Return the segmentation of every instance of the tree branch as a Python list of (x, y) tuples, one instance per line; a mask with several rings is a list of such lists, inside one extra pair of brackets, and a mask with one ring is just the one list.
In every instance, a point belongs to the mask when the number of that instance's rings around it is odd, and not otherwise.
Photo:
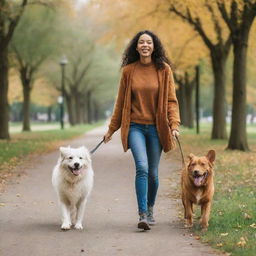
[(183, 59), (182, 58), (182, 55), (184, 52), (186, 48), (189, 44), (189, 43), (195, 39), (198, 35), (199, 34), (195, 34), (195, 35), (185, 41), (183, 45), (181, 47), (178, 54), (177, 53), (177, 57), (175, 57), (175, 66), (178, 67), (179, 65), (179, 60)]
[(217, 5), (222, 17), (226, 23), (232, 33), (233, 31), (234, 33), (235, 29), (234, 25), (231, 20), (231, 19), (228, 14), (225, 4), (223, 0), (218, 0), (217, 3)]
[(18, 61), (20, 68), (23, 68), (25, 65), (20, 54), (19, 53), (19, 52), (15, 46), (16, 45), (11, 45), (11, 47), (13, 50), (17, 60), (18, 60)]
[(78, 80), (77, 81), (78, 86), (79, 86), (86, 73), (90, 67), (92, 63), (92, 60), (88, 63), (87, 64), (82, 71)]
[(218, 18), (217, 18), (213, 8), (211, 4), (210, 5), (209, 0), (207, 0), (205, 3), (206, 8), (207, 8), (211, 15), (213, 23), (214, 23), (215, 31), (217, 35), (218, 42), (222, 45), (223, 45), (222, 29), (219, 23)]
[(211, 50), (213, 50), (214, 46), (213, 44), (206, 34), (202, 27), (201, 21), (199, 17), (193, 18), (191, 14), (190, 10), (187, 6), (186, 10), (186, 14), (183, 13), (178, 10), (174, 5), (173, 3), (168, 10), (174, 13), (185, 21), (192, 25), (193, 25), (194, 28), (199, 34), (208, 48)]
[(7, 33), (5, 37), (4, 47), (8, 47), (7, 46), (9, 43), (11, 39), (15, 29), (22, 15), (26, 5), (27, 5), (28, 1), (29, 0), (23, 0), (19, 8), (18, 14), (12, 19), (10, 19), (10, 23), (8, 29), (7, 28)]
[(37, 0), (38, 1), (33, 1), (28, 3), (28, 5), (40, 5), (44, 6), (48, 8), (55, 9), (55, 4), (54, 6), (53, 2), (48, 2)]

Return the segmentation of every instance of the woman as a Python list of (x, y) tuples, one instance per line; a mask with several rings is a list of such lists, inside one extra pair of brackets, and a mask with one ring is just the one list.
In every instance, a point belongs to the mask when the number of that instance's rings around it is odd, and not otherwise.
[(123, 146), (125, 153), (130, 147), (132, 152), (136, 168), (136, 172), (135, 185), (138, 205), (139, 219), (138, 228), (146, 230), (150, 230), (149, 225), (154, 225), (153, 208), (158, 188), (158, 166), (162, 150), (166, 152), (174, 148), (174, 137), (179, 135), (178, 127), (180, 123), (178, 102), (177, 101), (174, 82), (169, 60), (166, 55), (160, 40), (155, 34), (150, 31), (147, 30), (137, 33), (131, 41), (124, 53), (122, 61), (122, 72), (118, 94), (108, 131), (103, 138), (106, 144), (111, 138), (112, 134), (121, 127), (121, 137)]

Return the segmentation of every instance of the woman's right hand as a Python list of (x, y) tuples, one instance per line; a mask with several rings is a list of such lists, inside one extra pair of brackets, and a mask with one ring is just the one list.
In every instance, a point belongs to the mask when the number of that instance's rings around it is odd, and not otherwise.
[(109, 142), (112, 138), (112, 134), (108, 131), (104, 136), (104, 143), (105, 143)]

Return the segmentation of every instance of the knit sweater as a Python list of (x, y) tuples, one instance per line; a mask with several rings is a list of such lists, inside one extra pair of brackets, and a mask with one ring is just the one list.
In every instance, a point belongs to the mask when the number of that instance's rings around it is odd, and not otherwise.
[(132, 92), (131, 103), (131, 122), (143, 124), (155, 124), (155, 117), (157, 109), (158, 95), (158, 89), (159, 85), (158, 83), (157, 72), (154, 64), (152, 63), (146, 64), (142, 64), (139, 60), (137, 65), (132, 78), (132, 83), (131, 88)]
[[(159, 88), (157, 109), (156, 118), (156, 126), (161, 144), (163, 148), (164, 152), (167, 152), (175, 147), (175, 141), (172, 135), (171, 131), (174, 129), (178, 129), (180, 123), (179, 110), (178, 102), (176, 97), (175, 88), (172, 71), (169, 65), (165, 63), (165, 68), (163, 69), (157, 70), (157, 74), (159, 83)], [(111, 135), (121, 127), (121, 138), (123, 146), (125, 152), (129, 149), (128, 140), (128, 136), (131, 119), (131, 92), (132, 78), (135, 70), (139, 62), (135, 62), (126, 66), (122, 69), (122, 73), (120, 81), (118, 93), (114, 109), (109, 126), (109, 132)]]

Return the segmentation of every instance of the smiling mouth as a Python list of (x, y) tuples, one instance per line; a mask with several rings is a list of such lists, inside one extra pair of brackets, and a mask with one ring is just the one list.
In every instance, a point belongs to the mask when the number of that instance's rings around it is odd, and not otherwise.
[(207, 173), (202, 174), (204, 175), (195, 175), (193, 176), (194, 180), (195, 187), (196, 185), (198, 187), (203, 185), (206, 177), (207, 175)]
[(81, 168), (79, 167), (71, 168), (73, 167), (68, 166), (69, 170), (76, 176), (78, 176), (81, 172)]

